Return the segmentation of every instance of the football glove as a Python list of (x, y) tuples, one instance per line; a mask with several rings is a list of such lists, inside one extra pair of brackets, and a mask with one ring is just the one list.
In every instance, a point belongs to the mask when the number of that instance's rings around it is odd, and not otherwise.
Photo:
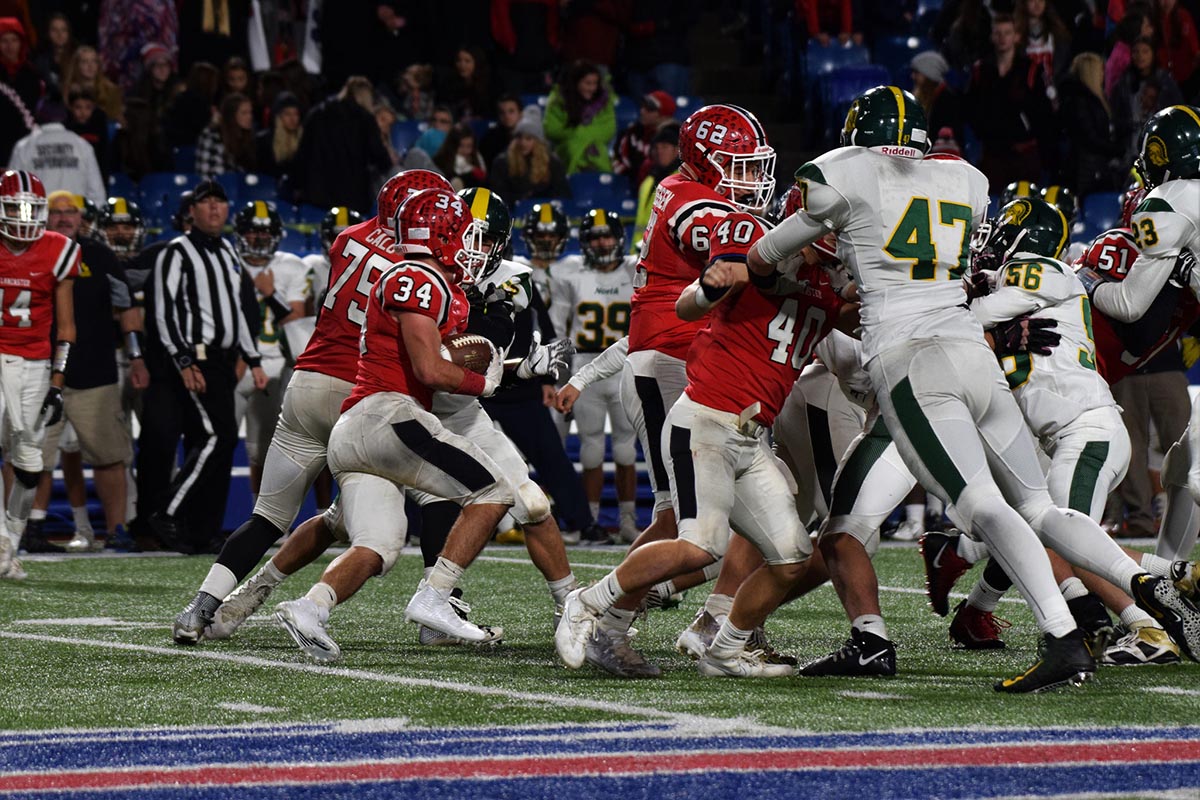
[(975, 299), (989, 295), (991, 292), (991, 273), (980, 270), (969, 272), (963, 279), (965, 288), (969, 302)]
[(575, 351), (574, 345), (567, 339), (556, 339), (545, 345), (540, 344), (540, 335), (535, 333), (533, 346), (528, 356), (518, 365), (516, 373), (518, 378), (527, 379), (537, 376), (550, 376), (557, 380), (559, 373), (568, 367), (568, 360)]
[(493, 347), (492, 352), (492, 357), (484, 376), (485, 384), (480, 396), (485, 397), (491, 397), (498, 389), (503, 379), (504, 372), (503, 355), (501, 351)]
[(1177, 258), (1170, 278), (1170, 282), (1178, 287), (1185, 288), (1189, 286), (1192, 274), (1196, 266), (1196, 256), (1189, 250), (1182, 250)]
[(1015, 355), (1026, 353), (1049, 356), (1053, 348), (1059, 344), (1062, 336), (1050, 329), (1057, 327), (1057, 322), (1053, 320), (1031, 318), (1026, 315), (995, 325), (990, 332), (993, 338), (995, 354), (999, 357)]
[(44, 420), (44, 427), (48, 428), (60, 421), (63, 415), (64, 403), (62, 393), (62, 388), (51, 386), (44, 398), (40, 411), (40, 416)]

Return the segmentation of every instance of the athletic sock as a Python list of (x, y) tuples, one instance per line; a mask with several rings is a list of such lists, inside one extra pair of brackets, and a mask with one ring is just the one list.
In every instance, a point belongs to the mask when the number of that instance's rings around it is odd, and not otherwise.
[(580, 596), (581, 601), (589, 610), (598, 615), (602, 614), (613, 606), (625, 593), (619, 584), (614, 570), (607, 575), (594, 585), (583, 591)]
[(1119, 615), (1120, 622), (1130, 631), (1135, 631), (1144, 627), (1152, 627), (1161, 629), (1161, 627), (1150, 615), (1150, 614), (1135, 604), (1131, 604), (1121, 611)]
[(704, 609), (715, 619), (723, 616), (728, 617), (732, 609), (734, 599), (731, 595), (719, 594), (713, 592), (705, 599)]
[(427, 584), (442, 593), (448, 595), (456, 587), (464, 572), (463, 568), (443, 557), (439, 556), (427, 579)]
[(870, 633), (886, 640), (890, 640), (886, 625), (881, 615), (862, 615), (856, 618), (852, 622), (852, 628), (865, 633)]
[(1070, 601), (1088, 594), (1088, 590), (1079, 578), (1073, 576), (1066, 579), (1059, 584), (1059, 588), (1062, 593), (1065, 600)]
[(1146, 553), (1141, 556), (1140, 563), (1142, 569), (1154, 576), (1163, 577), (1171, 577), (1171, 572), (1172, 562), (1169, 560), (1150, 553)]
[(708, 650), (707, 656), (717, 659), (725, 659), (735, 656), (745, 648), (753, 631), (740, 629), (731, 624), (727, 616), (723, 621)]
[(331, 586), (323, 582), (319, 582), (310, 589), (306, 595), (307, 598), (312, 600), (320, 609), (324, 609), (327, 615), (329, 610), (336, 606), (337, 602), (337, 597), (336, 593)]
[(572, 572), (565, 577), (554, 581), (547, 581), (548, 588), (551, 594), (556, 607), (561, 606), (569, 593), (578, 587), (578, 581)]
[(599, 516), (600, 507), (600, 503), (598, 501), (596, 502), (589, 501), (588, 504), (593, 519), (598, 520)]
[(223, 601), (236, 587), (239, 580), (229, 568), (219, 563), (214, 563), (198, 591), (207, 593)]
[(599, 620), (598, 625), (601, 629), (613, 631), (618, 631), (623, 633), (629, 630), (636, 616), (636, 611), (621, 609), (614, 606), (609, 608)]

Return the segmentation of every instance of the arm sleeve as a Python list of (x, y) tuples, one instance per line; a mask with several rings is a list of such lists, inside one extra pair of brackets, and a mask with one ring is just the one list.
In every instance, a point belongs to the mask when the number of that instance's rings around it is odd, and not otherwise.
[(161, 250), (156, 267), (152, 273), (155, 302), (155, 322), (161, 342), (179, 367), (183, 368), (194, 363), (195, 355), (193, 344), (184, 329), (184, 322), (187, 286), (182, 250), (174, 245)]
[(1104, 314), (1120, 321), (1131, 322), (1141, 317), (1146, 311), (1168, 280), (1174, 268), (1176, 257), (1148, 256), (1144, 254), (1135, 262), (1128, 275), (1123, 281), (1103, 283), (1096, 287), (1092, 299), (1094, 306)]
[(843, 224), (851, 211), (849, 201), (836, 189), (820, 181), (807, 180), (806, 207), (790, 216), (774, 229), (766, 234), (758, 243), (758, 251), (765, 261), (779, 263)]
[(620, 373), (627, 357), (629, 342), (628, 337), (622, 337), (598, 356), (579, 370), (568, 382), (578, 390), (583, 391), (588, 385)]

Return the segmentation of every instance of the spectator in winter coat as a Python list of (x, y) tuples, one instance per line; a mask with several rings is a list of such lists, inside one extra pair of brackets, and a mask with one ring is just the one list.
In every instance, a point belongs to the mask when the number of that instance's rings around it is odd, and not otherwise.
[(337, 95), (328, 98), (313, 108), (304, 120), (304, 130), (297, 159), (297, 189), (308, 203), (324, 207), (346, 206), (364, 214), (370, 211), (375, 199), (374, 174), (391, 170), (391, 162), (382, 142), (378, 124), (373, 114), (374, 98), (370, 82), (361, 77), (350, 77)]
[(102, 73), (98, 52), (90, 46), (82, 46), (77, 48), (71, 59), (65, 78), (64, 84), (69, 91), (76, 87), (83, 87), (91, 90), (99, 106), (110, 120), (123, 121), (123, 97), (119, 88)]
[(511, 204), (523, 200), (537, 198), (570, 198), (570, 189), (562, 163), (550, 151), (545, 138), (540, 110), (535, 104), (525, 107), (507, 151), (496, 159), (492, 166), (490, 178), (490, 188)]
[(612, 172), (612, 166), (608, 146), (616, 133), (615, 98), (598, 68), (589, 62), (576, 61), (564, 69), (560, 81), (551, 92), (547, 104), (544, 123), (545, 135), (565, 165), (568, 175), (580, 172)]
[(456, 52), (452, 70), (445, 74), (438, 91), (438, 103), (449, 106), (458, 119), (467, 120), (487, 117), (491, 114), (495, 97), (490, 70), (485, 54), (477, 48), (460, 47)]
[(66, 94), (62, 81), (64, 73), (77, 46), (73, 36), (67, 16), (61, 13), (56, 13), (51, 16), (47, 26), (47, 35), (41, 42), (34, 60), (35, 66), (46, 83), (48, 89), (55, 91), (62, 97)]
[(496, 104), (495, 124), (490, 127), (482, 138), (479, 147), (482, 156), (487, 164), (493, 163), (496, 157), (506, 151), (512, 138), (514, 129), (521, 118), (521, 107), (519, 98), (512, 94), (504, 94), (499, 97)]
[(201, 133), (210, 125), (215, 116), (214, 106), (220, 73), (212, 63), (199, 62), (192, 65), (188, 71), (186, 88), (171, 101), (164, 120), (164, 129), (169, 145), (180, 147), (195, 146)]
[(1141, 130), (1146, 120), (1160, 109), (1185, 102), (1181, 90), (1168, 71), (1159, 66), (1153, 40), (1139, 37), (1132, 45), (1130, 66), (1118, 80), (1109, 99), (1117, 129), (1118, 140), (1124, 145), (1126, 163), (1131, 163), (1140, 148)]
[(634, 190), (639, 185), (642, 165), (648, 156), (651, 148), (651, 141), (664, 123), (672, 118), (675, 111), (675, 102), (673, 97), (665, 91), (657, 90), (644, 96), (641, 102), (638, 121), (627, 127), (619, 136), (614, 144), (612, 162), (614, 172), (628, 177)]
[(15, 144), (8, 162), (9, 168), (30, 171), (38, 175), (48, 192), (63, 190), (86, 197), (98, 206), (104, 203), (106, 196), (105, 185), (91, 145), (78, 135), (67, 130), (63, 124), (67, 116), (66, 111), (59, 102), (44, 102), (38, 112), (38, 125), (32, 133)]
[(227, 172), (257, 172), (257, 162), (253, 126), (253, 105), (245, 95), (229, 94), (222, 100), (220, 117), (202, 133), (197, 143), (195, 172), (204, 178), (211, 178)]
[(76, 87), (69, 92), (67, 99), (68, 117), (64, 124), (67, 129), (77, 134), (91, 145), (103, 176), (107, 177), (110, 171), (110, 146), (107, 116), (97, 105), (94, 97), (89, 89)]
[(29, 57), (29, 42), (27, 34), (21, 22), (15, 17), (0, 17), (0, 80), (12, 87), (17, 93), (26, 109), (31, 113), (36, 111), (38, 104), (44, 93), (44, 83)]
[(170, 51), (159, 43), (149, 43), (142, 49), (143, 72), (132, 91), (129, 97), (137, 97), (144, 100), (161, 125), (166, 117), (167, 110), (174, 97), (181, 89), (179, 77), (175, 74), (173, 61)]
[(280, 179), (294, 171), (294, 163), (299, 151), (303, 131), (300, 102), (291, 92), (282, 92), (276, 97), (270, 126), (256, 134), (255, 139), (257, 171)]
[(1081, 52), (1072, 62), (1068, 76), (1063, 80), (1060, 95), (1060, 112), (1066, 137), (1070, 144), (1068, 158), (1066, 183), (1083, 195), (1098, 191), (1112, 191), (1119, 188), (1122, 170), (1123, 142), (1119, 139), (1111, 107), (1103, 92), (1104, 61), (1098, 54)]
[(471, 128), (460, 122), (453, 127), (432, 159), (439, 171), (449, 179), (456, 190), (486, 185), (487, 169), (478, 151), (475, 137)]
[(930, 131), (937, 131), (944, 127), (952, 128), (956, 141), (963, 141), (964, 120), (961, 95), (946, 83), (945, 77), (949, 70), (949, 64), (941, 54), (935, 51), (926, 51), (915, 55), (910, 64), (914, 95), (925, 110)]

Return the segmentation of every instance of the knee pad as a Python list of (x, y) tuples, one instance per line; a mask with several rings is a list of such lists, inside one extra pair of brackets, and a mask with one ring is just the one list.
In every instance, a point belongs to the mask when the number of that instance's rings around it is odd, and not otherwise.
[(621, 466), (632, 465), (636, 463), (637, 458), (635, 442), (637, 437), (632, 436), (620, 438), (614, 436), (612, 440), (612, 452), (614, 463)]
[(14, 466), (13, 470), (15, 478), (21, 485), (27, 489), (34, 489), (39, 483), (41, 472), (28, 471)]
[(513, 516), (521, 525), (537, 524), (544, 521), (550, 516), (551, 508), (549, 499), (545, 493), (538, 484), (531, 480), (528, 480), (516, 487), (516, 502), (512, 509)]
[(590, 435), (581, 438), (579, 459), (583, 470), (594, 469), (603, 465), (604, 457), (604, 436), (601, 432), (598, 436)]

